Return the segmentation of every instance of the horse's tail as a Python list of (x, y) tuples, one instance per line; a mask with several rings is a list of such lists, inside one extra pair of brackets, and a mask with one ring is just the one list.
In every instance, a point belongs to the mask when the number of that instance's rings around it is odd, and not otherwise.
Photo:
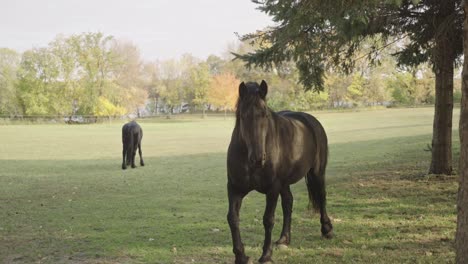
[(131, 164), (133, 158), (134, 146), (134, 140), (133, 129), (129, 129), (129, 130), (126, 136), (127, 136), (127, 153), (126, 157), (127, 161), (127, 164)]
[(316, 149), (314, 165), (307, 174), (306, 178), (306, 182), (308, 190), (310, 204), (317, 211), (321, 209), (325, 208), (326, 202), (326, 197), (325, 176), (326, 168), (328, 160), (328, 142), (326, 134), (323, 128), (319, 122), (314, 118), (309, 118), (313, 132), (314, 138), (316, 145)]
[(311, 168), (306, 177), (306, 181), (308, 192), (310, 204), (312, 205), (313, 209), (317, 211), (325, 207), (326, 203), (325, 173), (328, 156), (328, 148), (324, 148), (324, 153), (316, 153), (321, 157), (317, 158), (317, 164), (316, 162), (317, 167)]

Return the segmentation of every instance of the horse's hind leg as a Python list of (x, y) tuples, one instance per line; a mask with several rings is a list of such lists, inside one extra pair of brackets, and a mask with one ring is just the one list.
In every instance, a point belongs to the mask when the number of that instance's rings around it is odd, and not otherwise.
[(132, 168), (136, 168), (135, 162), (136, 150), (137, 146), (133, 146), (133, 150), (131, 158), (131, 166)]
[(137, 134), (133, 134), (132, 137), (133, 137), (132, 144), (131, 162), (131, 166), (132, 168), (136, 168), (135, 162), (135, 158), (138, 145), (138, 136)]
[(141, 142), (140, 143), (139, 141), (138, 146), (140, 161), (140, 165), (143, 166), (144, 166), (144, 162), (142, 157)]
[(291, 217), (293, 205), (293, 198), (292, 194), (290, 190), (290, 186), (288, 185), (280, 192), (282, 205), (283, 215), (283, 226), (282, 230), (281, 235), (278, 241), (276, 241), (276, 245), (289, 245), (291, 237), (290, 238), (291, 222)]
[(322, 236), (329, 239), (333, 237), (333, 227), (329, 218), (326, 211), (325, 204), (322, 209), (322, 207), (321, 206), (320, 212), (321, 216), (320, 220), (321, 224), (321, 230)]
[(127, 168), (126, 163), (126, 151), (127, 151), (125, 146), (124, 144), (122, 154), (123, 158), (122, 165), (122, 169), (125, 170)]
[(324, 185), (323, 186), (322, 191), (323, 189), (323, 201), (320, 205), (320, 211), (321, 219), (320, 217), (321, 226), (321, 230), (322, 236), (329, 239), (333, 237), (333, 227), (330, 219), (327, 214), (326, 207), (326, 196), (325, 185), (324, 176), (320, 177), (324, 180), (319, 181)]
[(320, 171), (315, 171), (312, 168), (307, 175), (307, 185), (309, 192), (309, 196), (314, 206), (314, 208), (320, 211), (321, 232), (323, 237), (328, 238), (333, 238), (333, 227), (330, 219), (327, 214), (326, 207), (326, 194), (324, 173), (324, 169)]

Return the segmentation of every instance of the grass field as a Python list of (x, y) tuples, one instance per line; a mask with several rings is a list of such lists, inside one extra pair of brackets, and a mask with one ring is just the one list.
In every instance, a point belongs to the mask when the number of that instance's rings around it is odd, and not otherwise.
[[(225, 159), (234, 119), (209, 118), (204, 120), (164, 120), (142, 122), (144, 136), (142, 145), (146, 166), (121, 171), (121, 123), (90, 125), (13, 125), (0, 127), (0, 263), (232, 263), (231, 240), (226, 218), (227, 208)], [(454, 259), (453, 241), (456, 224), (456, 177), (426, 176), (431, 154), (424, 150), (431, 140), (433, 108), (417, 108), (338, 113), (316, 113), (328, 133), (330, 144), (330, 160), (327, 172), (328, 210), (335, 227), (335, 238), (328, 240), (320, 238), (319, 215), (307, 210), (307, 193), (304, 181), (293, 186), (294, 204), (291, 247), (274, 251), (273, 259), (278, 263), (451, 263)], [(250, 193), (245, 200), (241, 212), (241, 230), (248, 255), (255, 259), (260, 256), (263, 237), (262, 217), (265, 197), (257, 193)], [(275, 239), (279, 236), (282, 218), (280, 205), (276, 212)], [(458, 135), (454, 129), (454, 161), (458, 156)], [(458, 125), (458, 110), (453, 125)]]

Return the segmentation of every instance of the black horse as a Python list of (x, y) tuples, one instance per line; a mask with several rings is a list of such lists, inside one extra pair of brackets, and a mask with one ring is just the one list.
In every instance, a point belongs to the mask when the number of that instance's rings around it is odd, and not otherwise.
[(262, 263), (271, 261), (272, 249), (271, 235), (274, 224), (274, 217), (278, 198), (280, 195), (283, 212), (283, 226), (280, 238), (275, 244), (280, 245), (289, 245), (291, 236), (290, 232), (293, 197), (289, 186), (306, 176), (309, 199), (315, 210), (320, 210), (321, 233), (325, 238), (332, 238), (333, 228), (326, 211), (325, 173), (328, 155), (327, 137), (323, 128), (317, 119), (307, 113), (286, 111), (275, 113), (267, 107), (265, 100), (268, 88), (266, 82), (262, 81), (260, 85), (250, 82), (245, 85), (243, 81), (239, 87), (239, 97), (237, 102), (236, 121), (228, 151), (227, 162), (229, 211), (227, 217), (231, 231), (235, 263), (250, 263), (249, 259), (245, 254), (239, 230), (239, 213), (243, 197), (253, 190), (266, 194), (266, 206), (263, 218), (265, 233), (262, 256), (258, 261)]
[(122, 137), (123, 149), (122, 154), (123, 156), (122, 169), (126, 170), (127, 166), (131, 164), (131, 168), (135, 168), (135, 161), (136, 151), (138, 147), (140, 159), (140, 165), (144, 167), (144, 162), (142, 156), (141, 145), (141, 141), (143, 136), (143, 132), (140, 126), (135, 121), (131, 121), (122, 127)]

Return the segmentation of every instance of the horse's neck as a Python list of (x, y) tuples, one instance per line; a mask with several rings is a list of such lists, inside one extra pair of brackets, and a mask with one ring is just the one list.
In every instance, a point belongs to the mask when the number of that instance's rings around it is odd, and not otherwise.
[(293, 135), (294, 127), (291, 123), (294, 122), (292, 119), (286, 117), (275, 112), (271, 111), (271, 116), (272, 122), (271, 120), (270, 125), (269, 132), (270, 130), (274, 139), (274, 140), (287, 141), (291, 140), (291, 135)]
[[(268, 109), (270, 117), (269, 117), (267, 137), (271, 144), (273, 140), (274, 141), (278, 132), (277, 125), (277, 123), (280, 118), (278, 114), (270, 109)], [(236, 121), (232, 137), (238, 142), (243, 142), (240, 130), (240, 122), (238, 118), (239, 117), (236, 117)]]
[(239, 117), (236, 117), (236, 121), (231, 140), (234, 140), (238, 142), (243, 142), (240, 129), (240, 124)]
[(279, 115), (275, 112), (269, 109), (269, 118), (268, 127), (267, 138), (270, 143), (274, 143), (273, 141), (277, 140), (277, 134), (279, 133), (278, 129)]

